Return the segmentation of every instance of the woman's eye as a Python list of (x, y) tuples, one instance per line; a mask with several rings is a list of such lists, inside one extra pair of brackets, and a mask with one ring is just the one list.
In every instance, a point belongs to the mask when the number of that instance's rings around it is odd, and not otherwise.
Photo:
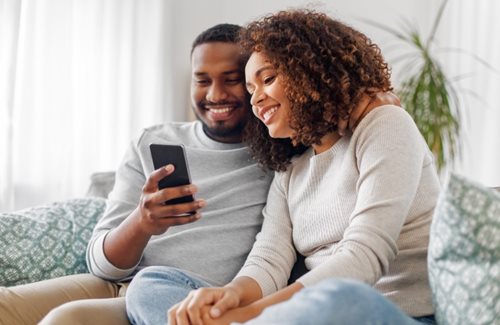
[(267, 84), (265, 85), (272, 83), (274, 81), (275, 77), (276, 76), (272, 76), (264, 78), (264, 84)]

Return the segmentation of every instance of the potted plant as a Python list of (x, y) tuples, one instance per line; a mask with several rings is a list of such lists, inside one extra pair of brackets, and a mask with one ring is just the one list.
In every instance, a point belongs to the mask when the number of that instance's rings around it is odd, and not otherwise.
[(446, 0), (441, 4), (429, 35), (425, 39), (415, 25), (409, 23), (398, 30), (389, 27), (374, 21), (368, 21), (369, 24), (388, 32), (407, 45), (412, 50), (394, 59), (394, 63), (403, 61), (401, 86), (396, 91), (400, 98), (403, 106), (413, 118), (429, 147), (436, 159), (436, 165), (439, 171), (448, 164), (453, 162), (459, 153), (460, 147), (460, 138), (461, 104), (459, 94), (451, 79), (447, 77), (435, 55), (435, 36), (448, 0)]

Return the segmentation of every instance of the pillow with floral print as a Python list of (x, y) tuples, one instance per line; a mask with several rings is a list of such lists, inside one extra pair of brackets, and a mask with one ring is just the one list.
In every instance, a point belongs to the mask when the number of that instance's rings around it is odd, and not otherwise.
[(500, 324), (500, 193), (455, 174), (451, 174), (440, 196), (435, 212), (431, 230), (428, 260), (430, 285), (432, 290), (435, 313), (438, 324)]

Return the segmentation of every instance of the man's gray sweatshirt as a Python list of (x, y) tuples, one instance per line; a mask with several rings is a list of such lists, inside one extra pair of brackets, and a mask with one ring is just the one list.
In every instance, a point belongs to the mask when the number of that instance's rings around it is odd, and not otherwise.
[[(116, 183), (108, 198), (106, 211), (96, 226), (87, 249), (87, 264), (92, 274), (110, 280), (119, 280), (129, 277), (142, 268), (153, 265), (172, 266), (193, 273), (214, 285), (221, 285), (230, 281), (242, 266), (253, 244), (262, 222), (262, 212), (273, 173), (265, 173), (250, 157), (248, 148), (241, 144), (224, 144), (211, 139), (203, 132), (201, 123), (197, 121), (188, 123), (169, 123), (145, 129), (138, 139), (132, 142), (116, 174)], [(104, 255), (103, 244), (106, 234), (125, 220), (137, 206), (147, 177), (154, 170), (149, 147), (152, 143), (159, 144), (184, 144), (192, 181), (199, 188), (195, 198), (205, 199), (208, 204), (201, 210), (202, 216), (200, 220), (186, 225), (170, 227), (164, 234), (152, 237), (148, 244), (138, 265), (129, 269), (120, 269), (111, 264)]]

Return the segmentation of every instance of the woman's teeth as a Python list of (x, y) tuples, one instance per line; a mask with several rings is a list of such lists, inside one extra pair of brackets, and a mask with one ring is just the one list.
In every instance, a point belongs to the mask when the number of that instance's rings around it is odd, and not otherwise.
[(267, 121), (278, 109), (278, 107), (276, 106), (272, 108), (271, 108), (265, 112), (264, 111), (263, 117), (264, 121)]

